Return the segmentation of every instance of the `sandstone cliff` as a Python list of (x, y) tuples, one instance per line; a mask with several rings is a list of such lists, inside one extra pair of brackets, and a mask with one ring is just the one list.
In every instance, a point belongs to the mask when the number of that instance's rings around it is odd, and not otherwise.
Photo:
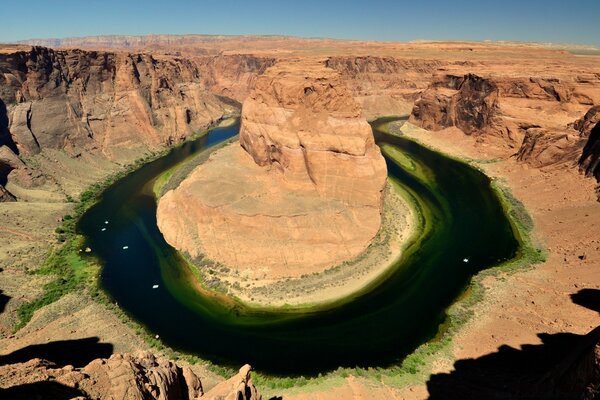
[(176, 190), (168, 192), (158, 203), (158, 224), (167, 241), (175, 247), (195, 257), (202, 255), (229, 266), (239, 268), (254, 276), (285, 277), (315, 272), (355, 256), (366, 248), (379, 229), (383, 189), (386, 179), (386, 166), (366, 121), (362, 118), (360, 109), (337, 73), (317, 62), (283, 62), (270, 68), (258, 78), (254, 90), (243, 104), (240, 146), (231, 146), (214, 154), (209, 161), (195, 170)]
[[(507, 154), (515, 153), (517, 159), (536, 167), (558, 166), (567, 163), (574, 165), (579, 162), (589, 175), (594, 175), (597, 162), (597, 140), (592, 131), (597, 122), (597, 106), (590, 109), (591, 105), (600, 103), (600, 76), (552, 77), (533, 77), (505, 76), (490, 74), (482, 76), (473, 74), (460, 75), (441, 74), (415, 103), (410, 121), (426, 129), (435, 131), (450, 127), (456, 127), (466, 134), (476, 136), (477, 140), (506, 149)], [(585, 114), (580, 120), (574, 120)]]
[(81, 397), (97, 399), (174, 400), (194, 400), (198, 399), (217, 400), (260, 400), (261, 396), (252, 382), (249, 365), (242, 367), (237, 375), (204, 392), (201, 380), (189, 367), (181, 367), (170, 361), (147, 352), (141, 352), (137, 354), (115, 354), (107, 359), (96, 359), (80, 369), (69, 365), (62, 367), (41, 359), (35, 359), (25, 362), (0, 366), (0, 397), (9, 399), (27, 399), (32, 398), (57, 399)]
[(449, 64), (447, 60), (419, 59), (384, 56), (334, 56), (326, 59), (325, 66), (337, 70), (350, 88), (356, 101), (362, 106), (365, 116), (369, 119), (379, 116), (409, 114), (412, 109), (414, 102), (421, 92), (429, 86), (433, 74), (439, 69)]
[(523, 77), (467, 74), (461, 75), (442, 74), (436, 78), (430, 86), (415, 103), (410, 120), (426, 129), (437, 130), (453, 126), (457, 127), (467, 134), (501, 138), (505, 145), (513, 147), (519, 146), (527, 130), (531, 128), (542, 128), (548, 130), (560, 130), (565, 128), (568, 123), (573, 121), (573, 116), (582, 114), (593, 104), (600, 101), (600, 79), (567, 81), (556, 78), (531, 78)]
[[(16, 168), (28, 170), (16, 178), (22, 186), (30, 186), (44, 182), (36, 182), (35, 163), (23, 166), (16, 161), (16, 154), (23, 160), (40, 154), (55, 157), (56, 151), (68, 157), (72, 164), (84, 168), (90, 165), (88, 154), (98, 163), (99, 159), (118, 164), (133, 160), (148, 152), (172, 143), (201, 129), (235, 108), (207, 91), (197, 66), (189, 60), (173, 57), (77, 50), (55, 50), (39, 47), (0, 53), (0, 142), (2, 150), (0, 157), (0, 173), (6, 184), (8, 173)], [(72, 192), (71, 188), (52, 178), (62, 191)], [(103, 172), (95, 169), (94, 174)]]
[(241, 55), (225, 55), (201, 57), (197, 57), (193, 59), (201, 74), (202, 81), (206, 88), (215, 93), (243, 102), (248, 95), (255, 84), (257, 76), (263, 74), (267, 68), (275, 64), (277, 60), (276, 58), (267, 56)]
[(573, 124), (574, 129), (578, 130), (581, 136), (585, 141), (584, 147), (578, 162), (581, 170), (587, 175), (595, 177), (597, 182), (596, 191), (600, 202), (600, 106), (594, 106), (579, 120)]

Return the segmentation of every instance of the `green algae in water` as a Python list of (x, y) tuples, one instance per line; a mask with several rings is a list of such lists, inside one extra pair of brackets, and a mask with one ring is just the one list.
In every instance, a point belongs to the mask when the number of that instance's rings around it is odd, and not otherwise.
[[(195, 278), (184, 259), (165, 242), (156, 224), (156, 202), (150, 184), (157, 176), (202, 150), (237, 135), (239, 125), (214, 129), (202, 138), (174, 150), (164, 157), (146, 165), (119, 181), (104, 193), (99, 203), (89, 210), (80, 221), (78, 227), (103, 265), (101, 283), (106, 292), (132, 317), (160, 336), (164, 343), (176, 349), (218, 363), (235, 367), (248, 362), (261, 372), (279, 375), (293, 374), (315, 375), (342, 367), (384, 367), (396, 365), (419, 345), (434, 336), (445, 317), (444, 311), (459, 296), (476, 272), (515, 256), (519, 246), (506, 215), (486, 176), (470, 166), (427, 149), (407, 139), (386, 134), (377, 128), (388, 119), (373, 122), (376, 141), (383, 149), (390, 178), (411, 196), (421, 218), (420, 232), (407, 247), (398, 262), (379, 279), (359, 292), (338, 301), (309, 308), (255, 309), (233, 301), (225, 303), (214, 296), (201, 295), (195, 286)], [(105, 220), (109, 221), (109, 230), (101, 231)]]

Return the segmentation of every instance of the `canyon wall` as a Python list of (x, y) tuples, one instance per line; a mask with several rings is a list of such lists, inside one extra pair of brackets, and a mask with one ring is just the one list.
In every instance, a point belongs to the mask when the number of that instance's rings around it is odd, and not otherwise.
[(577, 76), (572, 78), (500, 76), (468, 74), (462, 75), (440, 74), (415, 103), (409, 121), (426, 129), (435, 131), (454, 126), (466, 134), (476, 136), (478, 140), (487, 142), (514, 152), (519, 160), (540, 167), (560, 164), (566, 161), (575, 162), (580, 156), (588, 135), (574, 128), (573, 123), (576, 118), (584, 114), (594, 104), (600, 103), (600, 76)]
[(338, 73), (318, 61), (281, 61), (258, 77), (255, 88), (243, 104), (240, 145), (232, 145), (217, 152), (204, 164), (198, 167), (174, 190), (167, 192), (159, 203), (157, 216), (159, 227), (170, 244), (194, 257), (204, 257), (241, 271), (247, 276), (276, 278), (296, 276), (318, 272), (356, 256), (368, 246), (380, 227), (383, 189), (386, 181), (386, 164), (374, 141), (371, 129)]
[(391, 57), (361, 56), (336, 56), (327, 58), (324, 62), (326, 66), (339, 72), (346, 83), (351, 89), (356, 100), (363, 108), (365, 117), (369, 119), (380, 116), (409, 114), (412, 109), (414, 102), (421, 92), (427, 88), (431, 81), (431, 78), (435, 71), (450, 63), (444, 60), (422, 59), (408, 59)]
[(255, 84), (257, 76), (263, 74), (267, 68), (275, 64), (278, 59), (271, 56), (235, 55), (225, 55), (201, 57), (196, 57), (193, 59), (200, 72), (202, 81), (207, 89), (214, 93), (226, 96), (241, 103), (248, 95)]
[(594, 106), (579, 120), (573, 124), (573, 128), (577, 130), (586, 142), (580, 157), (578, 161), (580, 168), (586, 175), (595, 177), (598, 184), (595, 188), (600, 201), (600, 106)]
[(8, 182), (7, 174), (14, 170), (22, 170), (13, 174), (19, 184), (28, 187), (35, 186), (46, 180), (33, 162), (22, 164), (18, 159), (25, 160), (58, 152), (71, 159), (63, 165), (79, 165), (85, 168), (89, 163), (76, 161), (87, 159), (86, 155), (115, 164), (127, 163), (149, 152), (162, 148), (204, 128), (224, 115), (236, 111), (235, 105), (229, 104), (206, 90), (198, 67), (190, 60), (174, 57), (78, 50), (55, 50), (39, 47), (0, 53), (0, 141), (0, 163), (1, 185)]

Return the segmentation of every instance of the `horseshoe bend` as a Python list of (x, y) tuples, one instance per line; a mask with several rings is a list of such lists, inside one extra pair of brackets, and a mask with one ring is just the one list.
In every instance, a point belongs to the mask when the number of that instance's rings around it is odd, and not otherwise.
[[(127, 1), (69, 7), (44, 2), (2, 5), (6, 16), (0, 29), (0, 398), (15, 399), (354, 399), (448, 399), (541, 398), (591, 400), (600, 396), (600, 306), (600, 51), (597, 18), (600, 4), (590, 0), (569, 8), (557, 1), (485, 4), (468, 0), (455, 5), (387, 2), (188, 2), (149, 0), (142, 5)], [(85, 32), (206, 31), (214, 34), (63, 37)], [(226, 35), (243, 31), (304, 35)], [(449, 37), (466, 37), (470, 41), (445, 41)]]

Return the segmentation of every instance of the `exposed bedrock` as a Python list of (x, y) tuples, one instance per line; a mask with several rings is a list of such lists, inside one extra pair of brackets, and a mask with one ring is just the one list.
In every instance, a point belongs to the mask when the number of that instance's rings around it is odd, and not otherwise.
[(36, 358), (25, 362), (4, 365), (0, 366), (2, 372), (0, 398), (69, 398), (78, 396), (97, 399), (131, 399), (176, 400), (217, 399), (230, 400), (260, 400), (261, 396), (252, 382), (250, 365), (246, 365), (240, 369), (238, 374), (205, 392), (200, 378), (188, 367), (181, 367), (170, 361), (147, 352), (140, 352), (136, 354), (115, 354), (107, 359), (96, 359), (83, 367), (61, 366), (45, 360)]
[(158, 213), (159, 226), (169, 244), (196, 257), (201, 255), (229, 266), (237, 267), (257, 276), (279, 277), (300, 275), (318, 271), (356, 256), (366, 248), (379, 229), (383, 190), (387, 174), (385, 162), (374, 141), (371, 129), (338, 73), (317, 62), (287, 62), (278, 63), (257, 79), (256, 87), (243, 104), (240, 145), (233, 145), (219, 151), (184, 180), (178, 188), (167, 193), (159, 202)]
[(34, 47), (29, 50), (17, 50), (0, 54), (0, 146), (5, 150), (26, 158), (48, 151), (60, 151), (75, 159), (86, 153), (96, 158), (118, 163), (129, 162), (150, 151), (166, 146), (203, 128), (235, 108), (206, 90), (199, 69), (192, 61), (175, 57), (79, 50), (56, 50), (40, 47)]
[(581, 170), (587, 175), (595, 177), (598, 184), (595, 189), (600, 202), (600, 106), (595, 106), (588, 111), (584, 117), (574, 123), (574, 128), (578, 130), (585, 142), (581, 155), (578, 161)]
[(455, 62), (427, 59), (414, 59), (378, 56), (335, 56), (325, 59), (325, 65), (339, 72), (351, 90), (355, 99), (362, 106), (365, 117), (370, 118), (386, 115), (410, 114), (414, 102), (421, 92), (427, 88), (431, 81), (433, 74), (439, 69)]
[(201, 78), (206, 88), (215, 93), (243, 102), (248, 95), (255, 84), (258, 76), (264, 73), (266, 69), (276, 63), (276, 58), (266, 56), (262, 57), (250, 55), (235, 55), (202, 56), (194, 58), (195, 63), (200, 72)]
[(532, 78), (501, 76), (482, 76), (467, 74), (462, 76), (445, 74), (438, 77), (415, 103), (410, 121), (426, 129), (435, 131), (450, 127), (457, 127), (466, 134), (476, 136), (479, 141), (506, 148), (507, 155), (516, 153), (517, 159), (536, 167), (560, 166), (566, 163), (574, 167), (578, 163), (587, 174), (598, 177), (598, 135), (596, 131), (600, 113), (598, 106), (589, 107), (600, 102), (600, 79), (582, 79), (578, 77), (571, 80), (554, 78)]

